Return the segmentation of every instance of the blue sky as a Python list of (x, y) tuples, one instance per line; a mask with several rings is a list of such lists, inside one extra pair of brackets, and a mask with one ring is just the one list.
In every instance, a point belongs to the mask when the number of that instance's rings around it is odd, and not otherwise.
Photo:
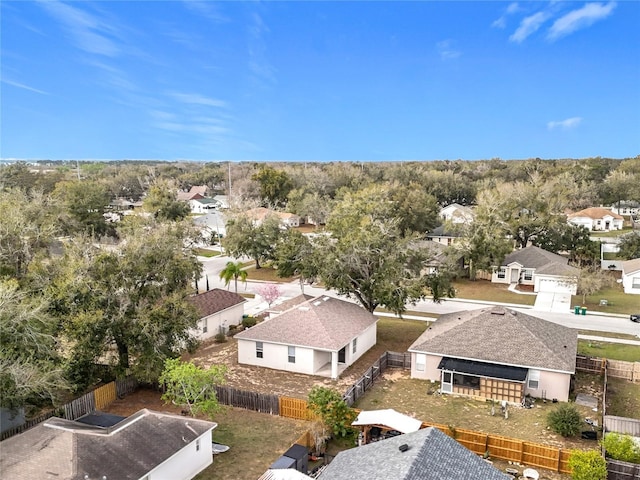
[(553, 2), (317, 1), (243, 2), (179, 1), (41, 2), (1, 1), (1, 157), (30, 159), (299, 160), (399, 160), (630, 157), (640, 154), (640, 2)]

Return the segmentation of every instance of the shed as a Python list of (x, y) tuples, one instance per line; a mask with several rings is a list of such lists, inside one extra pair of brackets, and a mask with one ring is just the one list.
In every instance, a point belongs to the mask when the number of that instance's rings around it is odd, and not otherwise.
[(308, 470), (308, 449), (302, 445), (294, 444), (279, 458), (269, 467), (273, 470), (282, 469), (293, 469), (306, 474)]
[(400, 413), (392, 409), (383, 410), (361, 411), (356, 419), (351, 426), (359, 427), (361, 431), (361, 438), (363, 444), (396, 435), (414, 432), (418, 430), (422, 427), (422, 422), (414, 418)]

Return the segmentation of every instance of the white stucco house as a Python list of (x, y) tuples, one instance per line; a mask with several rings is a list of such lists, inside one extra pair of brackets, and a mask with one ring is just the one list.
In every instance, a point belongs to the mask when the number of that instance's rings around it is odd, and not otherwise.
[(568, 215), (567, 219), (569, 223), (587, 228), (590, 231), (601, 231), (622, 230), (624, 223), (624, 217), (614, 212), (610, 209), (601, 207), (591, 207)]
[(115, 418), (116, 423), (84, 423), (82, 418), (74, 421), (53, 417), (36, 426), (2, 442), (2, 454), (0, 458), (0, 471), (4, 480), (72, 480), (95, 479), (142, 480), (190, 480), (213, 462), (212, 433), (216, 423), (183, 416), (161, 413), (144, 409), (126, 418)]
[(632, 201), (623, 201), (618, 204), (617, 202), (611, 206), (611, 211), (617, 214), (624, 216), (637, 216), (640, 212), (640, 203)]
[(634, 259), (622, 262), (622, 282), (624, 293), (629, 294), (640, 294), (640, 258)]
[(491, 281), (495, 283), (534, 285), (534, 292), (570, 293), (575, 296), (577, 289), (577, 278), (579, 274), (579, 269), (568, 264), (568, 259), (559, 255), (535, 246), (530, 246), (515, 251), (506, 256), (501, 265), (495, 268), (492, 274)]
[(191, 209), (191, 213), (200, 214), (207, 213), (216, 209), (220, 207), (220, 203), (216, 200), (211, 198), (197, 198), (191, 199), (188, 202)]
[(212, 234), (216, 234), (218, 237), (222, 238), (226, 236), (226, 216), (218, 210), (211, 210), (207, 213), (200, 216), (193, 217), (193, 224), (199, 229), (204, 240), (207, 242), (211, 239)]
[(198, 328), (192, 332), (195, 336), (201, 340), (206, 340), (214, 337), (219, 333), (226, 333), (231, 325), (237, 326), (242, 323), (246, 299), (236, 293), (226, 290), (216, 288), (206, 292), (192, 296), (189, 299), (196, 307), (200, 314), (200, 319), (198, 323)]
[(577, 344), (577, 331), (533, 316), (501, 307), (491, 307), (478, 310), (464, 311), (442, 315), (408, 348), (412, 358), (411, 377), (415, 378), (441, 382), (441, 392), (466, 395), (520, 404), (525, 395), (568, 402), (571, 378), (575, 371)]
[(282, 227), (288, 228), (289, 227), (298, 227), (301, 221), (299, 216), (292, 213), (278, 211), (262, 207), (258, 207), (249, 210), (244, 213), (252, 220), (255, 225), (260, 225), (268, 216), (274, 216), (278, 218)]
[(442, 208), (440, 212), (440, 217), (444, 220), (455, 224), (458, 223), (469, 223), (473, 222), (474, 218), (474, 213), (472, 209), (468, 207), (460, 205), (456, 203), (451, 204)]
[(377, 318), (357, 304), (326, 296), (320, 296), (303, 302), (234, 336), (238, 343), (238, 363), (245, 364), (336, 379), (349, 366), (353, 363), (376, 343), (377, 333)]

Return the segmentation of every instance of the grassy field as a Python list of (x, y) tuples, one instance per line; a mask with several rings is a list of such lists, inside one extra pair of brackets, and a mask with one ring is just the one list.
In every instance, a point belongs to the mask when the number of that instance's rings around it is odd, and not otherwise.
[(219, 251), (205, 248), (196, 248), (195, 251), (196, 255), (209, 258), (221, 255)]
[(456, 290), (456, 297), (466, 299), (491, 301), (503, 303), (510, 303), (526, 305), (534, 305), (536, 297), (535, 295), (527, 295), (514, 293), (508, 290), (508, 285), (504, 284), (496, 284), (486, 280), (480, 280), (472, 281), (464, 279), (459, 279), (454, 282), (454, 287)]
[(248, 275), (247, 279), (250, 281), (253, 280), (274, 283), (287, 283), (292, 281), (297, 277), (279, 277), (277, 274), (277, 270), (271, 267), (265, 266), (259, 269), (256, 269), (253, 262), (252, 262), (250, 267), (245, 269)]
[[(572, 296), (572, 305), (579, 305), (587, 307), (588, 311), (599, 311), (607, 313), (628, 314), (634, 313), (640, 311), (639, 301), (636, 295), (624, 294), (621, 284), (616, 283), (614, 286), (604, 289), (593, 295), (586, 297), (586, 303), (583, 303), (583, 296)], [(606, 299), (609, 305), (601, 306), (600, 299)]]
[(627, 381), (620, 379), (609, 377), (607, 391), (607, 415), (613, 415), (640, 419), (640, 384)]
[(578, 340), (578, 353), (582, 355), (605, 358), (613, 360), (618, 360), (632, 362), (636, 362), (640, 361), (640, 346), (584, 340)]

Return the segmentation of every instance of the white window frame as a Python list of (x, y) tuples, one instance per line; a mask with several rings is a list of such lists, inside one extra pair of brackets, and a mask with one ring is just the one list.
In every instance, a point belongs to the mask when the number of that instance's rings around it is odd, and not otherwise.
[(420, 371), (421, 372), (425, 371), (426, 367), (426, 354), (420, 353), (416, 353), (416, 371)]
[(195, 442), (196, 450), (196, 451), (200, 451), (200, 447), (201, 445), (200, 443), (201, 439), (199, 438), (197, 439), (196, 440), (196, 444)]
[(288, 363), (295, 363), (295, 351), (296, 347), (294, 346), (288, 346)]
[(264, 347), (263, 342), (256, 341), (256, 358), (264, 358)]
[(633, 277), (632, 278), (631, 287), (635, 289), (636, 288), (640, 288), (640, 276), (635, 276)]
[(525, 281), (529, 281), (533, 280), (533, 270), (529, 269), (524, 269), (523, 272), (523, 278)]
[(539, 389), (540, 377), (540, 371), (531, 369), (529, 371), (527, 384), (527, 388), (531, 390), (535, 390)]
[(357, 337), (353, 339), (352, 352), (354, 355), (357, 351)]
[(207, 333), (208, 331), (208, 319), (204, 319), (203, 322), (202, 329), (202, 333)]
[(506, 277), (506, 268), (504, 267), (498, 267), (497, 274), (497, 278), (500, 279), (505, 279)]

